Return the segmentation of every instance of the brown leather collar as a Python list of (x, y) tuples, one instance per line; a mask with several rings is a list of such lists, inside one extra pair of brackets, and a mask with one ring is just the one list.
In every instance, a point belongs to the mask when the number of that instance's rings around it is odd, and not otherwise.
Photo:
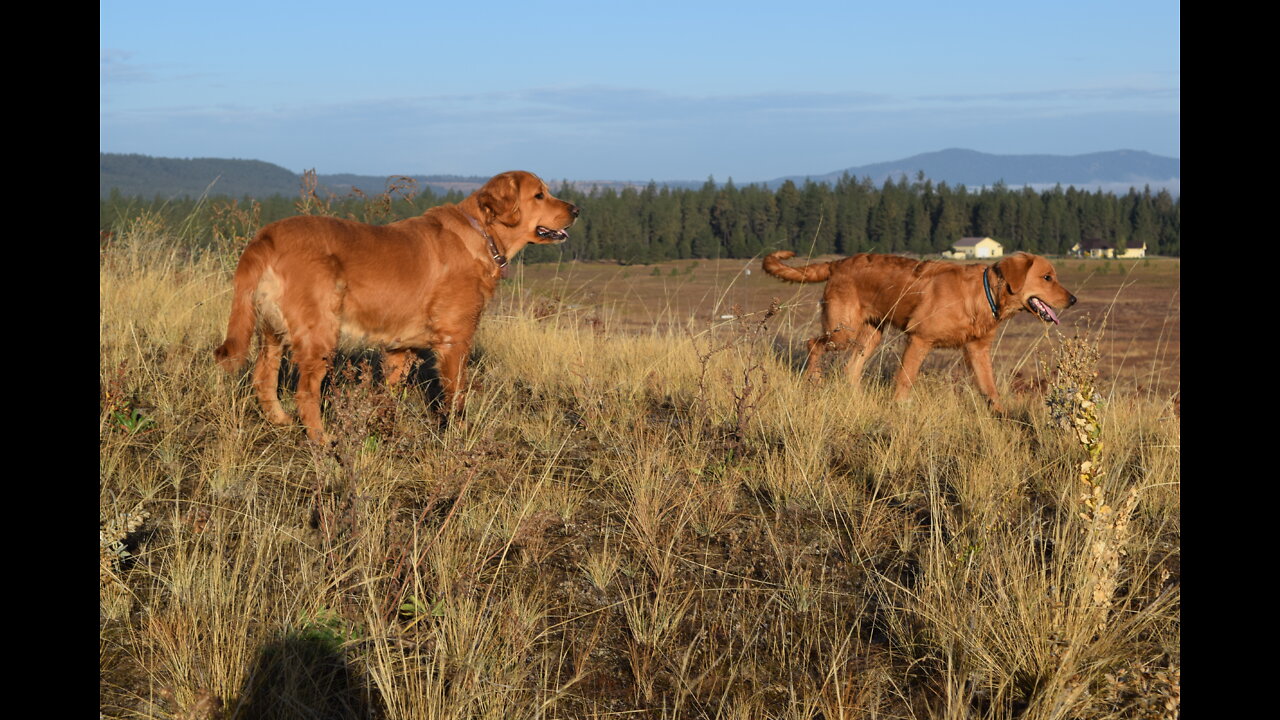
[(499, 249), (494, 240), (477, 220), (469, 215), (463, 213), (475, 230), (480, 233), (485, 240), (490, 254), (499, 269), (501, 277), (506, 277), (508, 266), (508, 259)]

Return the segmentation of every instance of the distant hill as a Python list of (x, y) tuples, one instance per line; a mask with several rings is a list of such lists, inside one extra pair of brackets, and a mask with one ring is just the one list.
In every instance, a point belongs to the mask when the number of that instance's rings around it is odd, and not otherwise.
[(123, 195), (150, 198), (158, 194), (165, 198), (185, 196), (199, 197), (207, 191), (212, 194), (267, 196), (277, 193), (297, 193), (300, 185), (299, 175), (277, 165), (255, 160), (205, 158), (183, 159), (161, 158), (135, 154), (116, 154), (100, 153), (100, 197), (107, 197), (111, 189), (118, 189)]
[(906, 159), (848, 168), (820, 175), (782, 177), (765, 184), (774, 189), (789, 179), (798, 184), (808, 179), (818, 182), (835, 182), (845, 173), (857, 178), (869, 177), (876, 185), (904, 176), (913, 181), (920, 170), (936, 184), (944, 181), (953, 186), (962, 184), (970, 188), (993, 185), (1001, 181), (1014, 189), (1029, 185), (1037, 189), (1050, 188), (1056, 184), (1091, 190), (1099, 188), (1122, 194), (1130, 187), (1140, 188), (1149, 184), (1153, 189), (1166, 188), (1177, 195), (1180, 182), (1180, 160), (1139, 151), (1123, 150), (1069, 156), (1055, 155), (996, 155), (961, 149), (949, 149), (913, 156)]
[[(151, 198), (159, 194), (162, 198), (209, 195), (267, 197), (272, 195), (297, 196), (302, 186), (302, 175), (274, 164), (255, 160), (204, 158), (163, 158), (134, 154), (100, 153), (100, 197), (106, 198), (114, 188), (124, 195)], [(347, 174), (317, 174), (320, 191), (345, 197), (354, 187), (370, 195), (385, 191), (388, 177)], [(469, 194), (488, 178), (446, 175), (413, 176), (420, 189), (429, 186), (440, 194), (455, 189)]]
[[(788, 180), (801, 184), (806, 180), (831, 183), (846, 173), (857, 179), (868, 177), (879, 187), (886, 179), (904, 176), (913, 181), (920, 170), (935, 184), (964, 185), (973, 189), (1003, 181), (1010, 188), (1030, 186), (1039, 191), (1058, 184), (1090, 190), (1099, 189), (1120, 194), (1149, 184), (1154, 192), (1163, 188), (1178, 196), (1180, 181), (1180, 160), (1138, 151), (1122, 150), (1071, 156), (1049, 155), (996, 155), (961, 149), (949, 149), (894, 161), (847, 168), (820, 175), (788, 176), (763, 183), (775, 189)], [(301, 174), (264, 161), (208, 158), (177, 159), (131, 154), (100, 153), (100, 196), (106, 198), (113, 188), (127, 196), (198, 197), (206, 193), (238, 197), (297, 196), (301, 187)], [(349, 174), (318, 174), (321, 191), (344, 197), (356, 188), (371, 196), (385, 190), (388, 177)], [(454, 190), (469, 194), (488, 178), (482, 176), (412, 175), (418, 186), (442, 193)], [(577, 189), (643, 187), (648, 183), (628, 181), (569, 181)], [(689, 180), (658, 183), (674, 188), (699, 188), (706, 182)], [(557, 188), (561, 180), (547, 178)]]

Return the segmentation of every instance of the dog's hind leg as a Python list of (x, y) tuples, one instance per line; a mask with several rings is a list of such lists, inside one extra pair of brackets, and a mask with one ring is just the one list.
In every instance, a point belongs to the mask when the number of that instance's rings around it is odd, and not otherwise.
[(308, 436), (314, 442), (323, 444), (330, 440), (324, 431), (320, 402), (320, 391), (323, 380), (331, 368), (333, 345), (326, 347), (312, 342), (305, 347), (295, 347), (293, 355), (299, 371), (299, 378), (295, 398), (300, 418), (306, 427)]
[(808, 357), (806, 363), (806, 378), (812, 381), (816, 381), (820, 380), (822, 376), (821, 363), (822, 357), (826, 352), (828, 343), (831, 342), (830, 337), (826, 334), (807, 340), (808, 352)]
[(912, 335), (902, 357), (901, 365), (895, 380), (896, 387), (894, 399), (900, 401), (906, 398), (917, 376), (923, 362), (932, 349), (932, 343), (922, 339), (918, 336)]
[(883, 335), (881, 328), (866, 323), (862, 328), (855, 339), (851, 342), (850, 355), (845, 369), (847, 378), (850, 383), (856, 385), (860, 382), (866, 361), (881, 341)]
[(335, 273), (334, 284), (320, 283), (310, 289), (304, 288), (294, 297), (286, 297), (282, 305), (292, 347), (291, 356), (298, 369), (299, 375), (295, 398), (300, 419), (306, 427), (309, 438), (315, 443), (327, 443), (329, 439), (324, 430), (321, 412), (321, 388), (323, 379), (329, 372), (339, 339), (339, 314), (342, 301), (340, 284)]
[[(830, 295), (830, 285), (822, 301), (822, 323), (824, 334), (809, 341), (809, 355), (807, 373), (810, 380), (818, 380), (821, 376), (821, 357), (828, 350), (842, 351), (853, 347), (855, 354), (865, 340), (859, 336), (864, 335), (861, 308), (856, 299), (851, 302), (848, 298)], [(849, 376), (856, 381), (857, 375)]]
[(278, 377), (284, 348), (283, 337), (268, 329), (264, 329), (259, 332), (260, 342), (259, 352), (253, 370), (253, 386), (266, 419), (273, 424), (284, 425), (293, 422), (290, 414), (283, 409), (278, 396)]

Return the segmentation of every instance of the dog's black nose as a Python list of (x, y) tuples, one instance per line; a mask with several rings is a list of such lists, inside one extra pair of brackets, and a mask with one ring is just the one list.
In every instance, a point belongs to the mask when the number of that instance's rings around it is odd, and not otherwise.
[(575, 218), (579, 217), (580, 209), (577, 205), (570, 205), (570, 211), (573, 217)]
[(1069, 307), (1073, 305), (1077, 302), (1077, 300), (1076, 296), (1070, 294), (1069, 298), (1068, 307)]

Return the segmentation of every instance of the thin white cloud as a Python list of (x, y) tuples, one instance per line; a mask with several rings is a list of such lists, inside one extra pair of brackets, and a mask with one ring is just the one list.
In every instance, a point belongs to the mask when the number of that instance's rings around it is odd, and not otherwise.
[(149, 82), (155, 79), (154, 73), (150, 69), (131, 63), (134, 53), (126, 50), (114, 49), (109, 48), (100, 50), (100, 84), (117, 83), (121, 84), (132, 83)]
[[(885, 160), (948, 147), (997, 148), (1002, 137), (1012, 142), (1024, 138), (1034, 151), (1066, 154), (1132, 147), (1170, 155), (1129, 129), (1153, 122), (1176, 125), (1177, 103), (1153, 103), (1155, 109), (1108, 100), (1107, 92), (1085, 97), (1056, 92), (1003, 94), (919, 97), (849, 92), (785, 92), (740, 94), (680, 94), (640, 88), (585, 86), (536, 88), (517, 91), (390, 98), (375, 101), (265, 106), (188, 104), (130, 110), (103, 108), (101, 145), (105, 152), (141, 152), (154, 155), (254, 157), (295, 169), (325, 164), (324, 172), (393, 173), (454, 172), (482, 174), (525, 165), (553, 177), (688, 179), (714, 175), (749, 181)], [(1099, 128), (1118, 137), (1101, 145), (1068, 146), (1063, 138), (1104, 134)]]
[(950, 94), (921, 96), (919, 100), (952, 103), (997, 102), (1024, 103), (1049, 103), (1068, 102), (1076, 104), (1087, 103), (1126, 103), (1146, 101), (1176, 102), (1180, 95), (1180, 87), (1110, 87), (1106, 88), (1069, 88), (993, 93)]

